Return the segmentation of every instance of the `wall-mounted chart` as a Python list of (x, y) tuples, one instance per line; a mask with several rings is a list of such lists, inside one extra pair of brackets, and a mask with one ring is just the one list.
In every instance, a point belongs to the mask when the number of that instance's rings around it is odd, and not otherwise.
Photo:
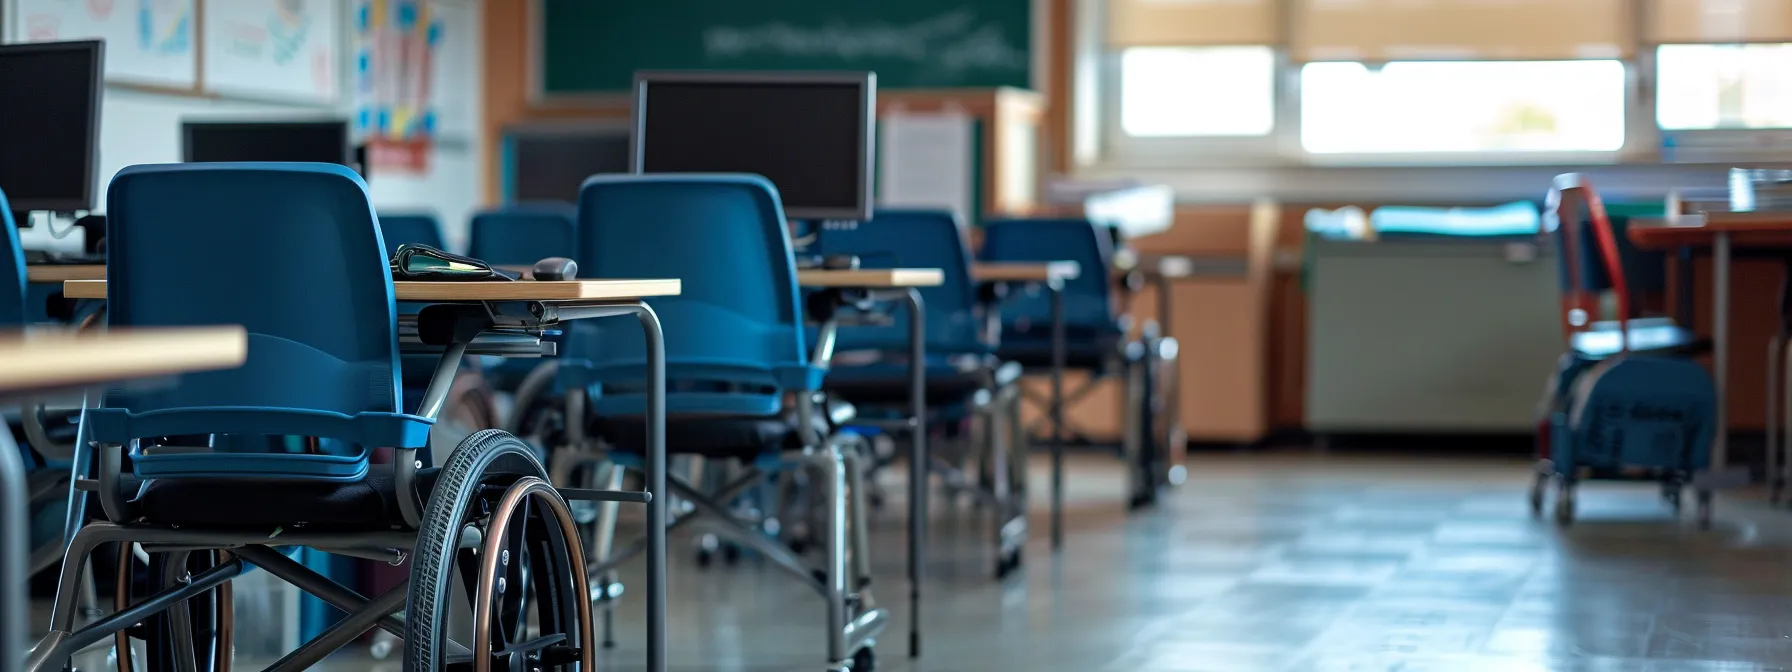
[(339, 3), (334, 0), (204, 0), (204, 87), (209, 91), (227, 95), (324, 104), (335, 103), (338, 97)]
[(192, 88), (197, 82), (197, 56), (194, 31), (195, 0), (16, 0), (16, 19), (9, 32), (13, 41), (45, 41), (101, 39), (106, 42), (105, 72), (107, 80), (179, 88)]

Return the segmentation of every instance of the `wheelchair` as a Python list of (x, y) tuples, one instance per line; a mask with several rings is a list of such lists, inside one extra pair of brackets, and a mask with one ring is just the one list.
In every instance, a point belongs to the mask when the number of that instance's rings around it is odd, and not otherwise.
[[(499, 430), (478, 431), (459, 443), (440, 468), (428, 466), (428, 437), (468, 348), (494, 329), (516, 336), (538, 333), (550, 319), (495, 324), (489, 316), (513, 314), (518, 307), (496, 302), (474, 308), (488, 321), (450, 324), (443, 339), (422, 338), (443, 349), (437, 369), (414, 414), (402, 412), (398, 368), (401, 331), (376, 221), (362, 179), (339, 165), (242, 163), (135, 166), (122, 170), (109, 186), (108, 312), (111, 324), (138, 327), (190, 324), (242, 324), (248, 333), (248, 359), (240, 369), (182, 375), (177, 385), (112, 387), (86, 415), (75, 454), (70, 508), (84, 518), (89, 497), (99, 511), (68, 540), (48, 634), (30, 651), (27, 670), (67, 669), (75, 653), (111, 639), (120, 670), (134, 669), (132, 640), (144, 640), (148, 670), (228, 669), (235, 629), (230, 581), (258, 568), (348, 614), (275, 662), (269, 670), (302, 670), (374, 629), (403, 637), (405, 670), (596, 669), (587, 560), (567, 499), (645, 502), (647, 493), (561, 491), (549, 484), (547, 470), (529, 445)], [(366, 597), (291, 557), (297, 548), (409, 567), (409, 579), (379, 595)], [(89, 558), (103, 546), (120, 549), (113, 613), (76, 628)], [(663, 670), (663, 612), (649, 608), (649, 669)], [(472, 608), (472, 632), (449, 632), (448, 615), (457, 603)], [(197, 281), (166, 269), (199, 268), (233, 278), (230, 282)], [(375, 446), (395, 448), (391, 465), (371, 464)], [(589, 316), (632, 312), (618, 305)]]

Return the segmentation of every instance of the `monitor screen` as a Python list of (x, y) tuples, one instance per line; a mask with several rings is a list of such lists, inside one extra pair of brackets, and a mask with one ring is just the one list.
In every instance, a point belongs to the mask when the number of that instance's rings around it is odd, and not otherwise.
[(346, 121), (332, 120), (308, 122), (183, 122), (183, 160), (187, 162), (305, 162), (330, 163), (356, 167)]
[(625, 127), (619, 126), (612, 129), (519, 129), (509, 134), (507, 146), (509, 152), (506, 199), (513, 202), (542, 201), (577, 202), (582, 183), (594, 174), (630, 173), (629, 137)]
[(37, 43), (0, 46), (0, 140), (0, 186), (15, 211), (64, 211), (93, 210), (96, 187), (97, 141), (102, 80), (103, 44), (97, 41)]
[(836, 74), (792, 74), (644, 73), (637, 75), (633, 156), (636, 173), (712, 172), (757, 174), (768, 178), (778, 189), (787, 218), (869, 220), (871, 213), (871, 173), (875, 102), (875, 76), (870, 73)]

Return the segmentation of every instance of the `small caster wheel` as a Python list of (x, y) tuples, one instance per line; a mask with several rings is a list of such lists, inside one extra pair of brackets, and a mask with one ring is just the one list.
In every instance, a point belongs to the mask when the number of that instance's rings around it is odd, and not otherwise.
[(1555, 522), (1560, 526), (1568, 526), (1573, 523), (1576, 512), (1575, 496), (1572, 484), (1564, 480), (1559, 487), (1555, 503), (1554, 512)]
[(708, 549), (699, 549), (696, 553), (696, 561), (699, 567), (707, 568), (712, 565), (714, 558), (714, 553)]
[(788, 540), (787, 545), (792, 552), (798, 555), (804, 555), (808, 548), (808, 543), (806, 539), (801, 537), (796, 537)]
[(1711, 529), (1713, 521), (1713, 494), (1709, 491), (1699, 491), (1697, 495), (1696, 514), (1699, 528), (1703, 530)]
[(876, 666), (876, 659), (872, 642), (867, 642), (864, 647), (855, 652), (853, 656), (850, 668), (851, 672), (875, 672)]
[(730, 566), (738, 565), (742, 554), (741, 548), (735, 544), (729, 543), (722, 546), (722, 556), (725, 563)]

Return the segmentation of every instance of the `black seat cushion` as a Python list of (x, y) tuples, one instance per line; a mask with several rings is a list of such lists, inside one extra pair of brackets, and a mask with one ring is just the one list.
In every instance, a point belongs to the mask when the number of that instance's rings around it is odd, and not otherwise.
[[(845, 367), (831, 372), (826, 381), (826, 388), (832, 394), (861, 407), (907, 406), (911, 402), (909, 377), (905, 363), (887, 366)], [(1021, 367), (1014, 362), (990, 368), (983, 366), (964, 368), (945, 366), (929, 366), (925, 372), (925, 392), (927, 405), (936, 407), (961, 404), (987, 386), (999, 387), (1012, 383), (1019, 376)], [(867, 369), (860, 373), (853, 368)]]
[[(303, 480), (215, 479), (157, 479), (149, 481), (134, 504), (136, 513), (149, 523), (232, 529), (290, 528), (301, 526), (310, 531), (333, 530), (353, 531), (384, 530), (403, 525), (389, 465), (375, 465), (365, 479), (351, 482), (323, 482)], [(419, 469), (415, 486), (425, 502), (439, 475), (438, 468)]]
[[(1076, 370), (1105, 371), (1115, 357), (1120, 355), (1124, 333), (1108, 330), (1085, 330), (1067, 329), (1065, 341), (1066, 368)], [(1050, 334), (1034, 332), (1014, 335), (1004, 334), (997, 350), (998, 356), (1004, 360), (1018, 362), (1029, 371), (1048, 370), (1052, 365), (1053, 343)]]
[[(692, 454), (706, 457), (752, 461), (764, 455), (802, 447), (803, 442), (794, 420), (779, 416), (668, 415), (666, 425), (666, 447), (668, 454)], [(646, 440), (646, 426), (642, 416), (593, 417), (587, 428), (590, 434), (603, 439), (618, 450), (635, 454), (643, 453)], [(816, 421), (818, 432), (826, 435), (824, 420), (818, 417)]]

